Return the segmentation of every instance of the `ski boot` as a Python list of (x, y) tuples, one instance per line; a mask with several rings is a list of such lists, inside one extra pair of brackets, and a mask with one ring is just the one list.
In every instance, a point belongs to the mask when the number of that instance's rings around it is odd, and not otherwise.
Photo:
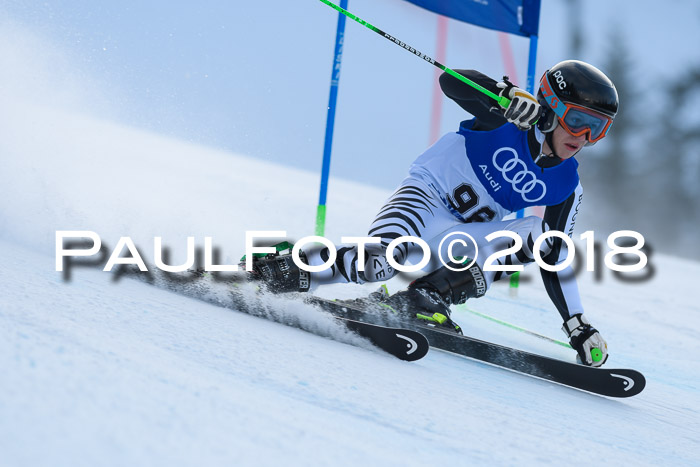
[(431, 297), (429, 292), (422, 289), (414, 289), (410, 287), (406, 290), (398, 292), (391, 297), (385, 284), (367, 296), (350, 299), (337, 300), (337, 302), (373, 312), (390, 312), (394, 317), (405, 319), (418, 319), (430, 323), (430, 325), (442, 327), (461, 333), (460, 327), (450, 319), (450, 308), (438, 297)]
[[(465, 271), (454, 271), (444, 266), (413, 282), (407, 288), (383, 300), (381, 305), (389, 309), (398, 315), (410, 316), (433, 326), (456, 332), (462, 334), (461, 327), (450, 318), (450, 304), (462, 304), (469, 298), (476, 298), (484, 295), (486, 291), (486, 284), (482, 270), (475, 264)], [(454, 263), (452, 267), (460, 267), (460, 264)]]
[[(273, 246), (278, 250), (274, 253), (266, 254), (255, 254), (253, 258), (252, 271), (248, 272), (248, 280), (260, 282), (270, 292), (275, 293), (298, 292), (307, 292), (310, 288), (310, 273), (299, 268), (292, 259), (291, 250), (293, 245), (287, 242), (283, 242)], [(306, 263), (306, 257), (304, 253), (300, 251), (300, 259)], [(240, 261), (245, 262), (245, 255)]]
[(456, 332), (462, 334), (461, 327), (451, 319), (449, 306), (440, 296), (437, 292), (431, 289), (414, 287), (411, 285), (407, 289), (398, 292), (382, 301), (380, 305), (387, 309), (396, 315), (402, 317), (408, 317), (417, 319), (428, 325)]

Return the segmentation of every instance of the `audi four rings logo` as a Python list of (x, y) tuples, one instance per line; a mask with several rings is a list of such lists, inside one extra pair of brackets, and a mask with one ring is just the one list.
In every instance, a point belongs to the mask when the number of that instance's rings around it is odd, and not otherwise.
[[(543, 181), (537, 179), (535, 174), (528, 170), (526, 163), (519, 158), (517, 153), (513, 148), (505, 147), (495, 151), (492, 160), (493, 166), (500, 171), (505, 181), (511, 184), (515, 191), (521, 194), (523, 200), (527, 202), (536, 202), (544, 198), (546, 191), (546, 187)], [(504, 152), (509, 155), (499, 157), (500, 154)]]

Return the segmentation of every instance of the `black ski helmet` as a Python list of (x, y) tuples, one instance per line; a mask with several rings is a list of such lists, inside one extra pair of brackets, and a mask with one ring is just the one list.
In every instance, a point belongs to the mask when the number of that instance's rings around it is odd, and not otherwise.
[(559, 122), (556, 114), (549, 105), (543, 94), (543, 89), (551, 89), (555, 96), (561, 102), (574, 104), (600, 113), (614, 119), (618, 110), (619, 102), (617, 90), (611, 80), (601, 71), (592, 65), (576, 60), (568, 60), (558, 63), (544, 73), (541, 80), (537, 98), (544, 112), (538, 122), (538, 126), (543, 133), (553, 132)]

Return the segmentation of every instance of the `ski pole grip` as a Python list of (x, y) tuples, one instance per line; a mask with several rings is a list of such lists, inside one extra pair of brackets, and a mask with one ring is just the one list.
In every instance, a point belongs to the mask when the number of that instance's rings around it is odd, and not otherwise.
[(501, 108), (506, 109), (508, 108), (511, 102), (511, 100), (504, 96), (500, 96), (497, 100), (498, 103)]
[(502, 109), (507, 109), (511, 102), (511, 100), (504, 96), (500, 96), (494, 93), (482, 86), (466, 77), (447, 67), (441, 64), (439, 68), (440, 68), (447, 73), (484, 94), (497, 102)]

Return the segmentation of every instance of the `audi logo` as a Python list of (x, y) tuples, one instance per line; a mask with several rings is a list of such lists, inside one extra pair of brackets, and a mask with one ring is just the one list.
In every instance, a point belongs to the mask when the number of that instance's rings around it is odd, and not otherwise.
[[(523, 200), (527, 202), (536, 202), (544, 198), (546, 191), (546, 187), (544, 182), (537, 179), (534, 173), (528, 170), (526, 163), (519, 158), (517, 153), (513, 148), (505, 147), (495, 151), (492, 160), (493, 166), (501, 173), (505, 181), (511, 184), (514, 191), (521, 194)], [(498, 156), (505, 152), (507, 156)]]

